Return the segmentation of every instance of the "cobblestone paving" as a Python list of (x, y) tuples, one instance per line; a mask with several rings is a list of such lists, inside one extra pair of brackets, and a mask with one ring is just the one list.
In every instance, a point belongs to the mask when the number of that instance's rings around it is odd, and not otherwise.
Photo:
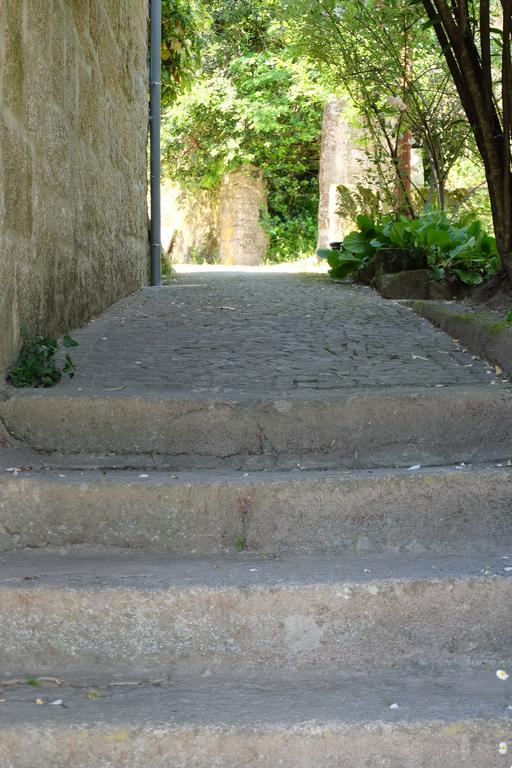
[(341, 389), (462, 385), (490, 383), (495, 379), (491, 368), (462, 350), (452, 339), (402, 305), (386, 301), (364, 287), (331, 283), (326, 277), (315, 275), (223, 272), (207, 273), (182, 274), (174, 284), (158, 289), (145, 289), (122, 301), (74, 335), (81, 344), (73, 355), (79, 371), (74, 380), (62, 386), (73, 389), (92, 386), (111, 391), (118, 389), (227, 392), (232, 391), (279, 392), (302, 389), (331, 390)]

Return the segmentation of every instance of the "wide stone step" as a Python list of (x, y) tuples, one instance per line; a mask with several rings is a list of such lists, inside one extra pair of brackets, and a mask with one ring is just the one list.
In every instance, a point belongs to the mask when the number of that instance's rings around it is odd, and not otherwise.
[(277, 768), (367, 768), (374, 765), (388, 765), (394, 768), (479, 768), (505, 765), (499, 746), (510, 738), (509, 687), (497, 679), (495, 670), (434, 668), (411, 670), (402, 667), (386, 671), (366, 670), (361, 674), (269, 680), (263, 675), (257, 683), (212, 679), (186, 679), (143, 683), (135, 673), (110, 685), (111, 679), (78, 679), (58, 684), (42, 682), (38, 689), (15, 684), (0, 686), (1, 707), (0, 732), (0, 765), (4, 768), (78, 768), (128, 765), (132, 768)]
[(477, 542), (479, 552), (495, 552), (496, 542), (512, 551), (512, 467), (475, 467), (408, 470), (211, 473), (186, 473), (76, 470), (0, 472), (0, 552), (28, 547), (83, 545), (203, 554), (234, 552), (239, 547), (262, 553), (322, 553), (402, 552), (473, 553)]
[(356, 468), (406, 466), (416, 463), (432, 465), (460, 462), (482, 462), (508, 458), (512, 453), (512, 393), (499, 385), (490, 386), (345, 391), (333, 391), (326, 395), (312, 390), (309, 395), (285, 395), (266, 400), (246, 395), (229, 400), (206, 399), (203, 395), (182, 394), (168, 395), (124, 391), (107, 393), (103, 390), (83, 390), (69, 395), (67, 390), (25, 391), (0, 403), (0, 418), (10, 433), (39, 451), (72, 453), (125, 454), (161, 454), (176, 458), (176, 466), (204, 466), (204, 459), (226, 460), (235, 457), (239, 466), (248, 466), (264, 459), (269, 466), (293, 465), (311, 459), (315, 465)]
[(255, 675), (264, 670), (287, 671), (336, 670), (376, 663), (400, 664), (406, 661), (503, 664), (512, 657), (510, 638), (512, 634), (512, 577), (507, 553), (497, 552), (494, 557), (389, 556), (273, 558), (246, 554), (229, 557), (189, 558), (164, 555), (28, 552), (2, 556), (0, 568), (0, 603), (3, 607), (0, 628), (0, 657), (3, 669), (17, 675), (42, 674), (49, 671), (82, 668), (127, 674), (133, 669), (200, 674)]

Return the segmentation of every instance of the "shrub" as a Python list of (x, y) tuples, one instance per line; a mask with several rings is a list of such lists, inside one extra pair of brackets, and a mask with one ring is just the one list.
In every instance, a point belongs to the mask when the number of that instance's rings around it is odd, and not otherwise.
[(468, 220), (450, 221), (443, 211), (430, 211), (415, 219), (385, 217), (379, 222), (365, 215), (357, 216), (357, 230), (346, 236), (339, 250), (320, 251), (319, 256), (327, 259), (331, 268), (330, 275), (339, 279), (358, 272), (381, 248), (397, 248), (422, 251), (426, 256), (434, 278), (440, 280), (447, 276), (455, 276), (464, 283), (477, 286), (499, 269), (499, 256), (494, 238), (489, 235), (479, 220)]
[[(8, 372), (8, 380), (11, 385), (18, 388), (33, 387), (51, 387), (58, 383), (64, 375), (68, 375), (72, 378), (75, 372), (75, 367), (70, 355), (66, 352), (63, 367), (59, 366), (55, 358), (60, 346), (56, 339), (39, 335), (32, 335), (26, 328), (22, 328), (23, 343), (17, 363)], [(65, 349), (78, 346), (77, 342), (69, 336), (64, 336), (62, 343)]]

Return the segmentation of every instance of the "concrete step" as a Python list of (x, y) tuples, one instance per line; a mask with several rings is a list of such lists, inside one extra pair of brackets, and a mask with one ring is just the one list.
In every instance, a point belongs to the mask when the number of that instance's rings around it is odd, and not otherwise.
[(368, 670), (359, 674), (299, 679), (260, 679), (257, 683), (214, 679), (182, 679), (155, 683), (141, 682), (135, 673), (112, 686), (111, 679), (79, 679), (58, 684), (43, 683), (36, 689), (21, 685), (1, 685), (0, 760), (1, 768), (85, 768), (91, 766), (129, 766), (133, 768), (277, 768), (369, 768), (376, 765), (397, 768), (492, 768), (509, 764), (500, 753), (500, 743), (510, 741), (510, 686), (498, 680), (494, 670), (432, 668), (411, 670), (402, 668), (386, 671)]
[(374, 663), (399, 664), (410, 662), (505, 664), (511, 658), (512, 614), (512, 572), (507, 571), (511, 550), (491, 556), (454, 556), (266, 557), (247, 554), (200, 558), (129, 553), (21, 552), (3, 555), (0, 560), (0, 658), (4, 670), (17, 676), (90, 667), (100, 672), (127, 674), (133, 669), (196, 674), (257, 675), (262, 669), (286, 672), (355, 668)]
[(203, 395), (121, 391), (107, 393), (103, 390), (58, 390), (21, 392), (0, 403), (0, 418), (10, 434), (38, 450), (48, 452), (111, 454), (162, 454), (176, 459), (176, 466), (203, 467), (205, 459), (226, 460), (236, 457), (237, 465), (249, 467), (264, 458), (269, 467), (313, 460), (317, 465), (356, 468), (407, 466), (413, 464), (440, 465), (459, 462), (483, 462), (509, 458), (512, 453), (512, 393), (500, 384), (495, 386), (411, 388), (358, 391), (331, 391), (327, 394), (311, 391), (307, 396), (297, 393), (267, 400), (241, 394), (232, 400), (208, 399)]
[(202, 554), (230, 553), (241, 547), (262, 553), (318, 553), (403, 552), (472, 553), (477, 542), (479, 552), (495, 552), (496, 542), (512, 551), (512, 467), (432, 468), (415, 471), (404, 470), (219, 473), (182, 473), (80, 470), (0, 472), (0, 552), (28, 547), (85, 545)]

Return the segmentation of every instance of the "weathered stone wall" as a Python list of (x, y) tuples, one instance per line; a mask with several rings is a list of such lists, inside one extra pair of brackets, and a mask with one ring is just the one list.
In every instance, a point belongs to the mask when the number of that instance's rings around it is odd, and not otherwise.
[(146, 162), (147, 108), (146, 92), (147, 0), (0, 0), (0, 371), (5, 370), (17, 353), (20, 325), (50, 333), (59, 333), (80, 324), (146, 282), (147, 258)]
[(339, 203), (337, 191), (339, 184), (349, 188), (363, 181), (367, 164), (363, 149), (358, 143), (362, 136), (362, 132), (353, 127), (347, 118), (348, 104), (341, 99), (332, 99), (325, 107), (323, 122), (319, 182), (320, 191), (319, 210), (318, 248), (327, 248), (330, 242), (341, 240), (346, 234), (343, 217), (339, 210)]
[(188, 191), (169, 181), (162, 183), (162, 242), (164, 250), (173, 263), (185, 263), (197, 260), (213, 263), (218, 258), (219, 246), (219, 198), (218, 193), (204, 190)]
[(265, 185), (262, 172), (254, 166), (247, 165), (226, 176), (220, 192), (220, 231), (219, 235), (220, 255), (220, 262), (224, 264), (256, 265), (260, 264), (268, 249), (268, 237), (261, 224), (261, 209), (266, 207), (267, 202)]
[(254, 166), (246, 165), (226, 175), (219, 190), (210, 191), (202, 190), (189, 191), (170, 181), (162, 184), (162, 240), (164, 249), (173, 263), (180, 263), (194, 261), (219, 262), (230, 265), (259, 265), (267, 253), (269, 240), (261, 224), (261, 211), (267, 208), (266, 188), (262, 171)]

